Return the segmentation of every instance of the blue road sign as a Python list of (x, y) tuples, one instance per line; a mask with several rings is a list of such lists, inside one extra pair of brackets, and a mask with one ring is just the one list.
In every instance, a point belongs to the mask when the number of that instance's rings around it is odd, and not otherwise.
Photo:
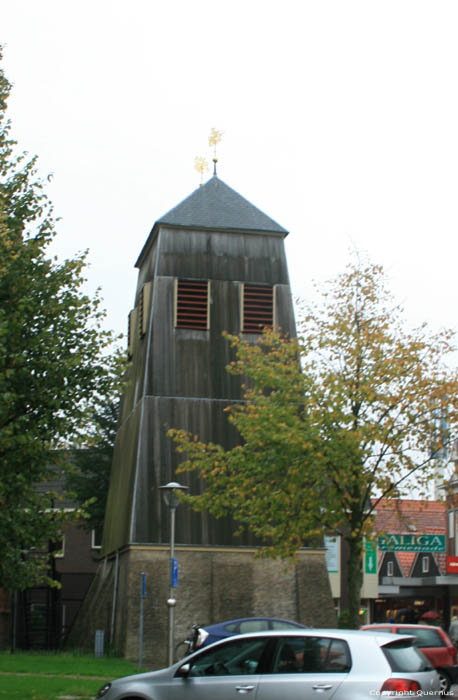
[(176, 588), (178, 585), (178, 562), (177, 558), (173, 557), (171, 561), (171, 587)]

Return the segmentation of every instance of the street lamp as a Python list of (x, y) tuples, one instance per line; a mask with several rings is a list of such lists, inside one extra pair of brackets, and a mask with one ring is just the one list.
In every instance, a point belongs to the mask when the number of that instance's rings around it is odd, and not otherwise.
[(170, 523), (170, 587), (169, 596), (167, 603), (169, 610), (169, 642), (168, 659), (169, 665), (173, 665), (174, 655), (174, 609), (176, 604), (176, 600), (174, 596), (174, 589), (177, 585), (178, 565), (174, 555), (175, 537), (175, 512), (179, 502), (178, 492), (186, 490), (188, 487), (175, 482), (170, 482), (167, 484), (159, 487), (163, 492), (164, 500), (170, 511), (171, 518)]

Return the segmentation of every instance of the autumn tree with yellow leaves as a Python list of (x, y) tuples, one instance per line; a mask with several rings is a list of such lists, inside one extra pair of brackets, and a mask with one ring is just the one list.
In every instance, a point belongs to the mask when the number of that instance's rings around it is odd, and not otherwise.
[(394, 304), (381, 266), (356, 262), (322, 289), (319, 301), (303, 309), (299, 338), (283, 338), (280, 331), (267, 329), (256, 341), (228, 335), (235, 357), (227, 371), (245, 378), (243, 402), (227, 409), (228, 419), (240, 433), (240, 445), (227, 450), (179, 430), (169, 431), (183, 457), (179, 470), (196, 472), (205, 480), (203, 493), (187, 497), (196, 510), (206, 510), (218, 517), (229, 513), (266, 543), (261, 553), (286, 559), (293, 557), (299, 548), (326, 534), (339, 534), (347, 544), (350, 625), (358, 628), (364, 539), (373, 536), (374, 512), (380, 499), (398, 498), (414, 485), (416, 496), (427, 493), (437, 462), (437, 456), (447, 436), (436, 432), (437, 417), (447, 411), (448, 435), (456, 433), (458, 388), (457, 372), (447, 367), (447, 357), (454, 351), (453, 332), (430, 333), (425, 325), (407, 333), (402, 310)]

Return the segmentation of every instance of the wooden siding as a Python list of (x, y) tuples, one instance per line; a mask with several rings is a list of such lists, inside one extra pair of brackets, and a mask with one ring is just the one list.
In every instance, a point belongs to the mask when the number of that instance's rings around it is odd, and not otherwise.
[(283, 239), (272, 235), (194, 231), (164, 228), (159, 231), (160, 244), (157, 271), (157, 275), (199, 279), (222, 280), (270, 284), (289, 284)]
[[(117, 548), (116, 543), (167, 543), (169, 539), (169, 512), (163, 501), (159, 486), (174, 478), (179, 459), (172, 443), (166, 434), (169, 427), (186, 427), (206, 440), (213, 440), (229, 447), (238, 441), (235, 429), (230, 424), (224, 411), (227, 402), (217, 402), (201, 399), (146, 397), (136, 408), (120, 431), (117, 439), (122, 443), (122, 449), (115, 450), (112, 481), (105, 525), (103, 547), (108, 552)], [(234, 532), (237, 526), (231, 518), (215, 519), (204, 513), (195, 513), (187, 506), (180, 506), (180, 513), (176, 527), (176, 542), (180, 544), (249, 545), (257, 542), (249, 532), (240, 537), (235, 537)], [(189, 485), (191, 494), (199, 492), (202, 487), (199, 477), (189, 474), (179, 474), (180, 482)]]
[[(222, 336), (223, 330), (236, 334), (241, 332), (241, 290), (244, 282), (275, 286), (275, 320), (285, 333), (295, 336), (295, 323), (283, 239), (272, 235), (196, 231), (161, 228), (139, 272), (136, 301), (138, 307), (142, 286), (151, 282), (151, 302), (143, 320), (143, 337), (138, 331), (131, 343), (132, 359), (121, 407), (120, 427), (115, 447), (102, 550), (105, 554), (131, 543), (167, 543), (169, 535), (169, 515), (160, 497), (158, 486), (176, 478), (178, 457), (167, 433), (169, 426), (190, 430), (204, 440), (211, 440), (229, 447), (237, 444), (239, 438), (223, 410), (228, 402), (241, 400), (241, 379), (228, 374), (225, 368), (232, 358), (229, 343)], [(233, 535), (237, 525), (229, 518), (214, 520), (206, 514), (193, 513), (188, 508), (180, 507), (180, 516), (177, 520), (177, 542), (183, 544), (246, 545), (255, 543), (249, 532), (240, 538)], [(174, 287), (178, 278), (210, 280), (209, 330), (180, 329), (174, 327)], [(203, 487), (195, 476), (179, 475), (180, 482), (188, 479), (192, 492), (198, 492)], [(249, 336), (255, 342), (255, 333)]]

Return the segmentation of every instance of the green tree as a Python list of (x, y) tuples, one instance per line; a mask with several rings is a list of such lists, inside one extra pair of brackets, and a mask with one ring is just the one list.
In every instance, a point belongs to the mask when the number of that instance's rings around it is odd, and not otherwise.
[(69, 472), (67, 478), (67, 488), (74, 496), (85, 512), (83, 523), (86, 529), (95, 530), (101, 534), (103, 527), (111, 470), (111, 466), (119, 414), (119, 399), (113, 398), (95, 407), (91, 434), (86, 441), (84, 446), (71, 452), (70, 459), (74, 467)]
[(116, 373), (113, 369), (112, 334), (102, 329), (104, 314), (101, 310), (99, 295), (91, 299), (83, 293), (85, 254), (61, 263), (46, 254), (55, 235), (55, 223), (52, 207), (45, 193), (45, 184), (37, 174), (37, 160), (16, 152), (16, 142), (10, 138), (10, 123), (6, 116), (10, 84), (0, 69), (0, 588), (23, 589), (46, 579), (47, 556), (38, 553), (48, 550), (48, 543), (59, 540), (64, 514), (59, 507), (59, 495), (42, 485), (66, 467), (61, 452), (78, 434), (83, 439), (90, 415), (89, 408), (96, 398), (109, 394)]
[(348, 546), (349, 626), (358, 627), (364, 538), (373, 536), (373, 515), (380, 498), (399, 498), (413, 483), (416, 495), (427, 492), (444, 436), (436, 433), (437, 415), (446, 411), (450, 434), (456, 430), (458, 386), (456, 371), (447, 370), (445, 359), (454, 350), (451, 332), (429, 333), (424, 325), (410, 333), (406, 332), (401, 309), (394, 306), (382, 269), (376, 265), (352, 265), (325, 288), (319, 301), (304, 311), (300, 339), (288, 339), (269, 329), (254, 343), (229, 335), (236, 356), (228, 371), (246, 378), (243, 403), (227, 410), (230, 420), (240, 433), (240, 445), (227, 451), (217, 444), (207, 444), (181, 430), (169, 431), (184, 457), (179, 470), (198, 471), (206, 486), (201, 494), (187, 497), (196, 509), (206, 509), (217, 517), (229, 513), (265, 541), (264, 553), (276, 557), (293, 557), (298, 548), (323, 533), (340, 535)]

